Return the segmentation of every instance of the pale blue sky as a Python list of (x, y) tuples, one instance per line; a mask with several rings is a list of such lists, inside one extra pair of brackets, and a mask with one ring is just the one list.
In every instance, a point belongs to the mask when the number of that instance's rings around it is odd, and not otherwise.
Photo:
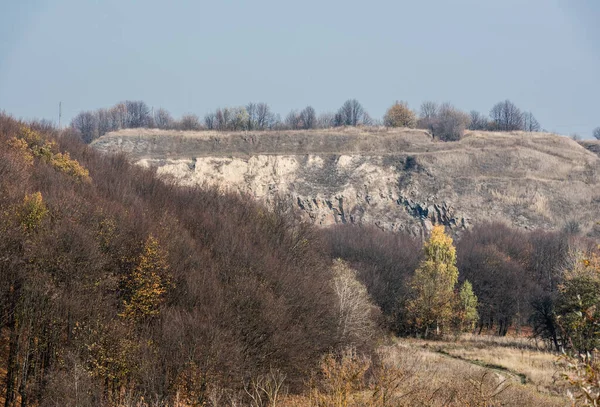
[(311, 104), (319, 112), (336, 110), (347, 98), (357, 98), (373, 117), (380, 117), (394, 100), (405, 100), (416, 110), (423, 100), (450, 101), (463, 110), (475, 109), (487, 113), (495, 102), (508, 98), (525, 110), (531, 110), (545, 129), (565, 134), (577, 133), (589, 138), (593, 128), (600, 125), (600, 0), (481, 0), (343, 1), (309, 0), (294, 2), (279, 0), (228, 1), (156, 0), (0, 0), (0, 109), (19, 117), (57, 119), (58, 102), (62, 100), (65, 123), (80, 110), (107, 107), (126, 99), (142, 99), (153, 107), (164, 106), (176, 116), (190, 112), (201, 116), (215, 108), (264, 101), (283, 116), (290, 110)]

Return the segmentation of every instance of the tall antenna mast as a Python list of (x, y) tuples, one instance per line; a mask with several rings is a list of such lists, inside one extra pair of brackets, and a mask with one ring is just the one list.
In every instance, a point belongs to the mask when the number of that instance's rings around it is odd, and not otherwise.
[(59, 131), (61, 128), (62, 111), (62, 103), (60, 100), (59, 105), (59, 119), (58, 123)]

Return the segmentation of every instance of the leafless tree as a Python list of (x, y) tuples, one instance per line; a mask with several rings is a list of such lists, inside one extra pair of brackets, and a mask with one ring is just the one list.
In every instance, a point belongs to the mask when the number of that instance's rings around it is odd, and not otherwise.
[(469, 129), (472, 130), (487, 130), (489, 124), (487, 119), (484, 115), (477, 111), (473, 110), (470, 113), (470, 120)]
[(285, 120), (285, 125), (286, 123), (287, 127), (294, 130), (299, 129), (302, 127), (302, 123), (300, 115), (296, 110), (293, 110), (288, 113)]
[(532, 112), (527, 112), (523, 114), (523, 126), (525, 131), (532, 132), (538, 132), (542, 129), (541, 128), (540, 124), (533, 115)]
[(258, 103), (256, 106), (256, 123), (257, 129), (263, 130), (271, 127), (275, 121), (275, 115), (271, 111), (269, 107), (266, 103)]
[(204, 123), (205, 127), (209, 130), (211, 130), (215, 129), (215, 125), (216, 119), (215, 113), (207, 113), (204, 117)]
[(449, 103), (445, 103), (440, 106), (437, 116), (433, 120), (433, 127), (432, 125), (433, 136), (445, 141), (455, 141), (461, 138), (470, 121), (470, 116), (456, 108)]
[(194, 130), (200, 130), (201, 126), (200, 121), (198, 116), (190, 113), (191, 114), (187, 114), (183, 115), (180, 121), (180, 128), (187, 131)]
[(333, 286), (338, 299), (339, 305), (338, 314), (339, 312), (338, 326), (340, 338), (354, 344), (367, 338), (374, 333), (375, 327), (373, 317), (375, 309), (372, 303), (366, 288), (357, 278), (356, 271), (352, 269), (343, 261), (339, 259), (335, 261), (333, 269), (334, 275)]
[(120, 129), (125, 128), (126, 118), (126, 107), (124, 103), (119, 103), (113, 107), (109, 110), (113, 127), (116, 129)]
[(366, 112), (360, 103), (355, 99), (351, 99), (346, 101), (338, 111), (338, 118), (342, 125), (351, 126), (356, 126), (364, 123), (364, 120)]
[(301, 111), (299, 115), (301, 121), (301, 125), (303, 129), (311, 129), (316, 127), (316, 121), (317, 123), (315, 109), (311, 106), (307, 106), (306, 108)]
[(432, 101), (426, 101), (421, 104), (420, 111), (420, 118), (425, 119), (430, 119), (436, 117), (438, 114), (439, 108), (437, 103)]
[(432, 128), (434, 121), (438, 116), (439, 108), (437, 103), (432, 101), (426, 101), (421, 104), (419, 118), (417, 123), (417, 127), (428, 130), (433, 131)]
[(596, 127), (593, 131), (593, 137), (597, 139), (598, 140), (600, 140), (600, 127)]
[(109, 132), (116, 130), (117, 128), (113, 122), (111, 116), (110, 111), (106, 109), (98, 109), (96, 114), (98, 119), (98, 136), (101, 136)]
[(325, 112), (325, 113), (320, 114), (317, 119), (317, 127), (320, 128), (330, 128), (334, 126), (334, 114), (329, 112)]
[(155, 113), (154, 119), (156, 126), (160, 129), (168, 129), (173, 128), (174, 124), (174, 120), (170, 113), (164, 108), (159, 108)]
[(71, 122), (71, 126), (80, 132), (82, 139), (85, 143), (89, 143), (98, 137), (98, 116), (94, 112), (88, 111), (84, 111), (75, 116)]
[(225, 109), (218, 108), (215, 113), (215, 129), (223, 131), (228, 129), (230, 124), (231, 118), (231, 113), (229, 108), (223, 108)]
[(524, 130), (524, 121), (523, 114), (520, 109), (509, 100), (505, 100), (496, 104), (490, 111), (490, 116), (496, 129), (502, 131), (507, 131)]
[(125, 125), (124, 127), (128, 128), (132, 128), (147, 127), (149, 122), (151, 118), (150, 114), (150, 110), (146, 103), (142, 101), (125, 101), (124, 104), (126, 108)]

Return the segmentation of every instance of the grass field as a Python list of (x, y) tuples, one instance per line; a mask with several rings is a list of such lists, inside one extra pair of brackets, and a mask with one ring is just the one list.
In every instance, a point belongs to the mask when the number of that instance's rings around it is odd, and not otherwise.
[(284, 398), (281, 406), (340, 406), (369, 406), (373, 407), (402, 406), (479, 406), (483, 407), (502, 406), (571, 406), (566, 394), (566, 383), (562, 380), (557, 362), (558, 356), (541, 348), (525, 338), (513, 337), (472, 336), (468, 335), (455, 340), (441, 341), (429, 341), (413, 339), (393, 339), (391, 344), (380, 346), (378, 353), (382, 367), (374, 368), (369, 379), (365, 373), (363, 383), (349, 383), (363, 371), (368, 362), (356, 360), (354, 364), (341, 360), (337, 366), (337, 376), (329, 371), (322, 375), (311, 396)]

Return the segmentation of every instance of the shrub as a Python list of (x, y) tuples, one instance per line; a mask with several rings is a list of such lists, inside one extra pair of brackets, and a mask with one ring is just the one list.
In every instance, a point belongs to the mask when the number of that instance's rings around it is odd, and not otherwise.
[(403, 127), (414, 128), (416, 125), (416, 116), (414, 112), (410, 110), (406, 102), (397, 102), (388, 109), (384, 117), (384, 125), (388, 127)]

